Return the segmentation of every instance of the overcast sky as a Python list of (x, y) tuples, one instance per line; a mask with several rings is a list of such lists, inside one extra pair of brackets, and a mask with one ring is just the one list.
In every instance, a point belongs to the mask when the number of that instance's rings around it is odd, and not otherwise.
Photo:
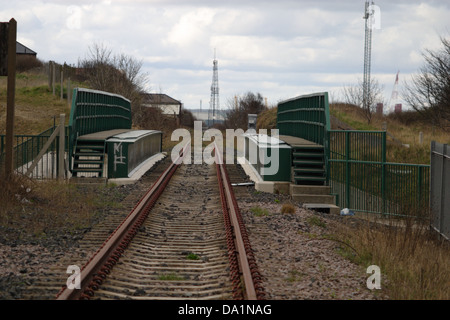
[[(203, 108), (209, 107), (214, 51), (216, 47), (219, 70), (220, 108), (227, 108), (233, 97), (249, 91), (261, 93), (272, 106), (281, 100), (304, 94), (328, 91), (332, 99), (338, 99), (343, 86), (356, 84), (363, 74), (364, 38), (364, 0), (319, 1), (299, 0), (220, 0), (154, 0), (62, 1), (0, 0), (0, 21), (9, 21), (13, 16), (18, 22), (18, 41), (36, 51), (40, 59), (77, 64), (79, 58), (85, 57), (89, 47), (96, 43), (105, 45), (117, 53), (125, 53), (143, 61), (143, 71), (149, 74), (148, 92), (165, 93), (183, 103), (185, 108), (198, 108), (201, 100)], [(373, 29), (372, 74), (385, 88), (386, 100), (390, 99), (396, 73), (400, 70), (400, 86), (423, 65), (422, 51), (440, 48), (440, 36), (450, 36), (450, 0), (424, 1), (393, 1), (381, 0), (374, 3), (380, 8), (380, 25)]]

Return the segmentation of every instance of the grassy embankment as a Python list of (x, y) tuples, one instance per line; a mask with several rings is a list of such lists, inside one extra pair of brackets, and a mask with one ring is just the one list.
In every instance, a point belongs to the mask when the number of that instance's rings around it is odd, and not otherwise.
[[(102, 212), (108, 208), (120, 206), (121, 189), (115, 185), (99, 186), (79, 186), (71, 184), (62, 184), (56, 181), (42, 181), (38, 182), (19, 175), (7, 182), (2, 176), (4, 171), (0, 169), (0, 228), (17, 239), (45, 238), (51, 233), (71, 233), (86, 227)], [(69, 121), (70, 105), (67, 99), (67, 84), (64, 83), (63, 101), (60, 97), (60, 85), (56, 85), (55, 96), (49, 87), (47, 75), (41, 72), (32, 72), (18, 73), (16, 77), (15, 118), (14, 135), (36, 135), (46, 130), (54, 125), (54, 119), (59, 124), (59, 115), (63, 112), (66, 116), (66, 125)], [(0, 134), (5, 134), (6, 128), (6, 105), (7, 77), (0, 77)], [(173, 121), (166, 121), (170, 126), (160, 123), (158, 128), (151, 128), (164, 131), (163, 150), (168, 152), (179, 142), (171, 141), (171, 133), (176, 127)], [(87, 83), (76, 83), (72, 81), (71, 87), (88, 87)]]
[[(9, 181), (4, 179), (2, 170), (0, 174), (0, 228), (2, 236), (12, 240), (39, 239), (45, 238), (54, 233), (71, 233), (86, 227), (102, 212), (107, 208), (119, 206), (120, 190), (112, 186), (101, 186), (81, 187), (69, 184), (62, 184), (56, 181), (44, 181), (38, 182), (20, 175), (14, 177)], [(60, 113), (64, 113), (66, 117), (66, 125), (69, 120), (70, 106), (67, 100), (67, 87), (64, 83), (64, 100), (60, 100), (60, 85), (56, 86), (55, 97), (48, 85), (47, 75), (39, 72), (18, 73), (16, 79), (15, 120), (14, 135), (36, 135), (46, 130), (54, 125), (54, 118), (58, 126)], [(6, 103), (7, 77), (0, 77), (0, 134), (5, 134), (6, 129)], [(83, 84), (72, 83), (72, 87), (77, 86), (83, 86)], [(96, 188), (95, 192), (90, 188)]]
[[(59, 118), (59, 114), (66, 113), (66, 123), (68, 123), (70, 111), (70, 107), (66, 99), (60, 100), (60, 85), (56, 85), (56, 93), (54, 97), (52, 91), (48, 85), (47, 75), (40, 73), (19, 73), (16, 78), (15, 122), (14, 132), (16, 135), (25, 134), (38, 134), (53, 126), (55, 116), (58, 125)], [(0, 77), (0, 134), (5, 134), (6, 129), (6, 101), (7, 81), (7, 77)], [(66, 97), (66, 88), (64, 88), (65, 92), (64, 96)]]
[[(390, 114), (386, 116), (373, 115), (372, 121), (369, 125), (358, 107), (342, 104), (330, 104), (330, 114), (334, 116), (356, 130), (365, 130), (382, 131), (384, 122), (388, 131), (387, 139), (388, 143), (386, 157), (388, 162), (401, 163), (426, 164), (430, 164), (430, 145), (432, 140), (443, 143), (450, 143), (450, 134), (443, 131), (438, 128), (434, 128), (421, 120), (420, 115), (415, 112), (404, 112), (400, 114)], [(423, 132), (423, 140), (420, 144), (419, 134)]]

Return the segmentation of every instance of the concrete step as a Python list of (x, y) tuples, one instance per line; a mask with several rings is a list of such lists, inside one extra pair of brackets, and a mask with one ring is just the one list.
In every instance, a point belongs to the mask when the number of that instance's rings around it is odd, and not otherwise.
[(331, 187), (329, 186), (323, 186), (303, 185), (297, 185), (291, 184), (290, 187), (290, 193), (291, 195), (296, 194), (300, 194), (321, 195), (330, 195), (331, 191)]
[(292, 194), (292, 199), (299, 202), (304, 203), (309, 203), (328, 204), (335, 204), (335, 196), (329, 195), (321, 195), (301, 194)]
[(315, 211), (339, 215), (340, 213), (340, 209), (338, 206), (331, 204), (322, 204), (308, 203), (304, 203), (303, 205), (303, 209), (304, 208)]
[(293, 157), (296, 158), (322, 158), (324, 157), (323, 153), (305, 152), (293, 152)]
[(304, 175), (298, 176), (300, 175), (295, 175), (294, 177), (294, 181), (300, 185), (308, 184), (311, 185), (324, 185), (325, 181), (326, 181), (326, 177), (322, 176), (316, 176), (310, 175), (308, 176)]

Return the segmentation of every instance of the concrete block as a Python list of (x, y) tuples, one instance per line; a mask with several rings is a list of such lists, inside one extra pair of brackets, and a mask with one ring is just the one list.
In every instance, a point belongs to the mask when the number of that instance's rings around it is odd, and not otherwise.
[(310, 203), (306, 203), (304, 204), (303, 205), (303, 209), (304, 208), (315, 211), (322, 212), (339, 215), (340, 211), (340, 209), (338, 206), (330, 204), (318, 204)]
[(290, 194), (292, 195), (297, 194), (301, 194), (322, 195), (329, 195), (331, 192), (331, 187), (329, 186), (323, 186), (303, 185), (299, 185), (291, 184), (290, 187)]
[(292, 196), (293, 200), (303, 203), (311, 203), (330, 204), (335, 204), (335, 196), (329, 195), (321, 195), (301, 194), (293, 194)]
[(289, 194), (289, 182), (276, 182), (259, 181), (255, 182), (255, 189), (258, 191), (277, 194)]

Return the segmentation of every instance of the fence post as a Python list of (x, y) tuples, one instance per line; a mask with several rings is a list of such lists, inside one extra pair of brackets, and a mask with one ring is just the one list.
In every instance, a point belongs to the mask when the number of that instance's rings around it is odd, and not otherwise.
[(448, 217), (448, 212), (449, 211), (445, 212), (445, 208), (449, 206), (446, 205), (446, 198), (445, 196), (446, 192), (446, 188), (448, 188), (448, 183), (446, 180), (446, 169), (447, 171), (446, 165), (448, 161), (447, 155), (449, 154), (448, 149), (448, 145), (443, 143), (442, 152), (441, 178), (440, 201), (440, 207), (439, 211), (440, 217), (440, 232), (450, 238), (449, 232), (450, 234), (450, 222), (446, 221)]
[(56, 75), (56, 71), (55, 62), (53, 62), (52, 65), (52, 91), (54, 97), (55, 95), (55, 89)]
[(417, 185), (418, 191), (417, 189), (418, 197), (418, 209), (421, 210), (422, 208), (422, 195), (423, 171), (422, 173), (423, 168), (422, 166), (418, 166), (418, 170)]
[(49, 90), (53, 89), (52, 88), (52, 74), (53, 62), (50, 60), (48, 64), (48, 80)]
[(326, 160), (325, 158), (326, 177), (326, 185), (329, 186), (330, 184), (330, 167), (329, 162), (330, 156), (331, 150), (330, 152), (331, 146), (330, 147), (331, 141), (330, 143), (331, 135), (330, 131), (327, 130), (325, 134), (326, 135), (325, 144), (324, 142), (325, 148), (325, 154)]
[(61, 65), (60, 78), (60, 100), (63, 100), (63, 92), (64, 90), (63, 83), (64, 73), (63, 68)]
[(382, 134), (382, 179), (381, 183), (382, 183), (381, 187), (382, 197), (382, 214), (384, 215), (386, 212), (386, 131), (383, 131)]
[(65, 171), (64, 161), (65, 151), (65, 114), (60, 114), (59, 136), (59, 144), (58, 165), (58, 180), (62, 180), (64, 179)]
[(68, 77), (67, 82), (67, 99), (69, 107), (70, 107), (71, 103), (71, 81), (70, 77)]
[(350, 208), (350, 189), (351, 191), (350, 184), (351, 175), (350, 172), (351, 168), (350, 161), (350, 133), (349, 131), (345, 131), (345, 148), (346, 168), (346, 203), (345, 207)]

